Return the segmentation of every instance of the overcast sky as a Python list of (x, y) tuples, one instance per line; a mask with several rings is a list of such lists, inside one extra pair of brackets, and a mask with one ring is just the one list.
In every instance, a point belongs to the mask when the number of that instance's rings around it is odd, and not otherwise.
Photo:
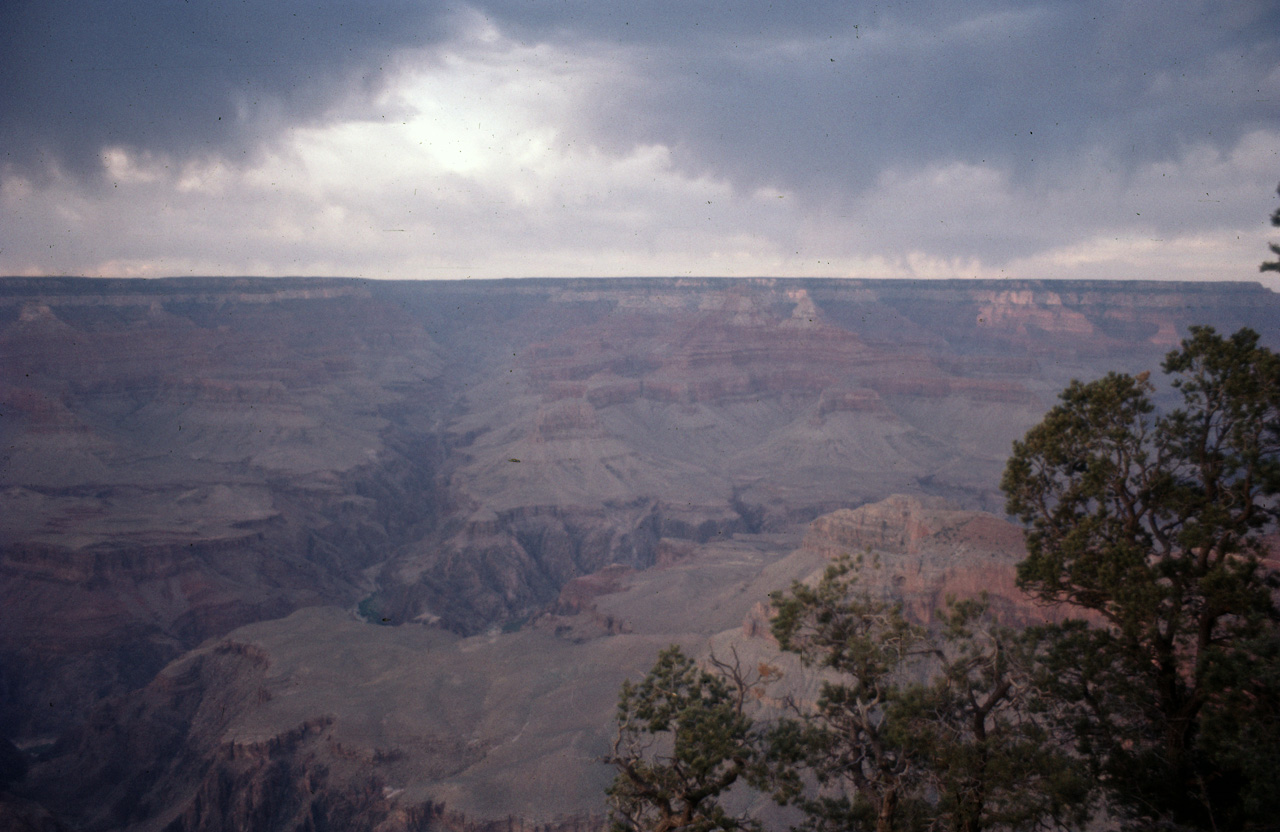
[(244, 2), (240, 0), (5, 0), (0, 3), (0, 274), (173, 275), (330, 275), (425, 278), (648, 275), (1214, 279), (1257, 280), (1280, 179), (1280, 4), (1276, 0), (808, 3), (570, 0)]

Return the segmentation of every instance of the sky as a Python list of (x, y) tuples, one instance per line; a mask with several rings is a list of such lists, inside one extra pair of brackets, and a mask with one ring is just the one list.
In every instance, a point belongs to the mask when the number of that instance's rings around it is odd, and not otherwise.
[(241, 0), (4, 0), (0, 5), (0, 274), (122, 276), (215, 275), (335, 275), (374, 278), (481, 278), (537, 276), (776, 276), (1254, 280), (1277, 232), (1266, 221), (1280, 203), (1280, 2), (1276, 0), (820, 2), (600, 0), (399, 0), (252, 2)]

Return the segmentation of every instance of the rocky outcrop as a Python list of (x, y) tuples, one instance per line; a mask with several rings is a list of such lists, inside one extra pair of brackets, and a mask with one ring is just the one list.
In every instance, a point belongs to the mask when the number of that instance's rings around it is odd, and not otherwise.
[[(1022, 624), (1059, 619), (1068, 615), (1067, 609), (1042, 607), (1016, 586), (1016, 564), (1026, 557), (1022, 529), (992, 514), (957, 509), (945, 500), (895, 495), (877, 503), (838, 511), (816, 518), (804, 536), (803, 547), (829, 560), (846, 557), (856, 561), (858, 585), (872, 592), (903, 600), (912, 616), (925, 624), (936, 620), (950, 600), (973, 599), (986, 596), (997, 613), (1010, 623)], [(751, 632), (760, 632), (759, 624), (749, 624)]]
[[(352, 758), (341, 775), (334, 768), (343, 762), (339, 755), (318, 753), (333, 719), (318, 716), (274, 735), (251, 741), (228, 741), (224, 735), (233, 720), (273, 694), (263, 685), (270, 661), (260, 649), (243, 643), (225, 642), (171, 665), (124, 707), (105, 707), (83, 728), (64, 740), (51, 759), (34, 770), (37, 797), (46, 797), (57, 783), (69, 778), (80, 785), (71, 801), (64, 790), (51, 796), (80, 830), (108, 830), (144, 826), (180, 832), (211, 832), (237, 829), (322, 830), (371, 829), (391, 812), (381, 784), (361, 771), (362, 761)], [(145, 766), (129, 766), (129, 760), (147, 761)]]
[(928, 499), (894, 494), (880, 502), (855, 509), (842, 509), (818, 518), (809, 526), (803, 545), (829, 558), (872, 550), (908, 555), (918, 554), (922, 543), (940, 533), (972, 519), (973, 513), (958, 511), (945, 500), (938, 498)]
[(304, 604), (355, 602), (364, 570), (412, 526), (420, 531), (439, 509), (423, 503), (439, 461), (430, 434), (411, 425), (397, 431), (384, 413), (431, 396), (440, 374), (438, 346), (402, 312), (374, 303), (359, 285), (276, 285), (261, 282), (167, 285), (54, 281), (0, 281), (0, 432), (5, 450), (0, 463), (0, 731), (32, 736), (72, 725), (104, 696), (139, 687), (182, 651), (249, 621), (281, 616)]
[[(62, 739), (46, 761), (37, 764), (28, 779), (35, 781), (30, 795), (49, 805), (56, 805), (60, 814), (80, 829), (118, 829), (171, 809), (169, 790), (197, 779), (207, 765), (206, 758), (235, 714), (249, 701), (265, 696), (261, 686), (268, 662), (261, 652), (244, 645), (228, 644), (192, 655), (169, 667), (127, 704), (99, 706), (86, 724)], [(68, 781), (81, 784), (75, 791), (64, 788)]]
[[(489, 830), (508, 827), (531, 830), (601, 830), (603, 771), (596, 759), (606, 746), (579, 738), (607, 724), (616, 686), (660, 645), (650, 640), (615, 649), (599, 643), (582, 647), (536, 632), (463, 640), (423, 627), (406, 630), (371, 626), (333, 609), (302, 611), (289, 619), (237, 630), (230, 638), (209, 643), (170, 664), (142, 689), (97, 709), (88, 723), (65, 737), (36, 763), (14, 799), (32, 807), (56, 805), (61, 821), (82, 832), (162, 830), (204, 832), (238, 829), (287, 830)], [(533, 754), (554, 761), (542, 784), (530, 789), (512, 779)], [(505, 701), (514, 713), (493, 713), (490, 701)], [(526, 795), (526, 803), (504, 803), (500, 794)], [(348, 695), (351, 683), (359, 683), (369, 700)], [(576, 706), (558, 707), (565, 695), (580, 697)]]
[(594, 406), (586, 401), (566, 402), (540, 409), (536, 417), (533, 435), (534, 441), (542, 442), (580, 438), (592, 438), (602, 435), (602, 428)]
[[(698, 309), (685, 314), (612, 316), (600, 323), (559, 334), (555, 340), (529, 347), (522, 357), (532, 389), (552, 399), (580, 395), (598, 407), (623, 404), (638, 400), (682, 404), (715, 404), (792, 395), (819, 396), (873, 366), (878, 374), (904, 362), (866, 346), (853, 332), (824, 323), (815, 310), (797, 326), (771, 308), (776, 299), (728, 294), (719, 310)], [(875, 393), (849, 390), (833, 402), (854, 402), (858, 392), (865, 398)], [(917, 363), (928, 373), (928, 362), (919, 355), (906, 359)]]
[[(148, 684), (166, 664), (248, 622), (277, 619), (313, 605), (359, 610), (391, 632), (428, 625), (478, 637), (504, 629), (557, 638), (537, 624), (548, 610), (601, 619), (558, 640), (582, 647), (654, 634), (661, 626), (704, 627), (674, 576), (735, 576), (760, 553), (735, 548), (713, 572), (701, 560), (730, 538), (793, 534), (818, 515), (799, 562), (845, 552), (878, 552), (884, 591), (906, 593), (925, 617), (949, 596), (989, 589), (1013, 615), (1035, 616), (1011, 584), (1017, 531), (977, 509), (999, 510), (998, 477), (1011, 441), (1037, 421), (1069, 378), (1152, 369), (1191, 324), (1256, 328), (1275, 346), (1278, 297), (1256, 285), (798, 280), (538, 280), (489, 283), (215, 279), (144, 281), (0, 279), (0, 724), (0, 733), (37, 746), (78, 724), (110, 697), (163, 696)], [(323, 730), (303, 734), (276, 756), (233, 758), (176, 780), (204, 802), (181, 822), (197, 829), (231, 791), (251, 791), (269, 769), (359, 806), (379, 806), (366, 781), (342, 778)], [(136, 819), (177, 804), (172, 793), (128, 808), (127, 795), (101, 792), (94, 797)], [(631, 573), (618, 592), (591, 595), (590, 579), (614, 564)], [(746, 594), (699, 585), (737, 620)], [(665, 599), (657, 623), (636, 599), (642, 589)], [(318, 715), (311, 712), (273, 727), (277, 737)], [(114, 773), (137, 785), (146, 779), (126, 765)], [(214, 743), (199, 758), (207, 767), (224, 746)], [(442, 802), (474, 819), (475, 811), (452, 798)], [(109, 781), (103, 761), (85, 782)], [(195, 739), (163, 729), (177, 748)], [(290, 790), (296, 811), (314, 804)], [(876, 504), (894, 492), (915, 500)]]
[[(361, 759), (335, 761), (333, 755), (315, 747), (324, 743), (326, 719), (302, 724), (290, 731), (264, 742), (224, 744), (212, 757), (190, 800), (164, 828), (165, 832), (213, 832), (246, 829), (299, 830), (375, 830), (391, 818), (393, 811), (387, 799), (388, 788), (376, 777), (361, 773)], [(335, 762), (342, 763), (346, 771), (335, 771)]]
[(497, 622), (525, 619), (553, 603), (565, 585), (577, 577), (593, 573), (612, 563), (640, 569), (654, 564), (659, 539), (666, 531), (661, 506), (647, 502), (599, 509), (550, 506), (536, 506), (508, 511), (484, 521), (471, 521), (437, 546), (396, 560), (381, 589), (394, 622), (426, 618), (467, 634), (482, 631)]

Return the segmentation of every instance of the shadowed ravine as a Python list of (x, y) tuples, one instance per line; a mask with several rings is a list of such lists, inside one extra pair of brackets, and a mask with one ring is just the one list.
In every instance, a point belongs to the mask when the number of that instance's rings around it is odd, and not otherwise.
[[(926, 619), (945, 596), (990, 591), (1009, 618), (1038, 615), (1012, 585), (1022, 538), (1003, 518), (997, 484), (1011, 442), (1038, 420), (1070, 378), (1153, 369), (1192, 324), (1255, 328), (1275, 347), (1280, 300), (1259, 285), (795, 280), (561, 280), (395, 283), (290, 279), (77, 280), (0, 279), (0, 732), (22, 750), (29, 770), (0, 800), (0, 819), (55, 816), (70, 829), (588, 829), (601, 821), (607, 745), (617, 685), (643, 672), (663, 645), (778, 660), (764, 618), (768, 593), (810, 574), (837, 553), (880, 552), (882, 588)], [(788, 684), (811, 684), (793, 667)]]

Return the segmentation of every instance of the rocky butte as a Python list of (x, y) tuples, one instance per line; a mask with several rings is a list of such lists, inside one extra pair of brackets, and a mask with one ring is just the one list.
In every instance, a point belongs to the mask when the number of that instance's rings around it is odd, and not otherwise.
[(402, 283), (307, 279), (78, 280), (0, 279), (0, 782), (0, 827), (95, 830), (341, 829), (590, 830), (601, 826), (606, 751), (617, 687), (674, 641), (694, 653), (777, 659), (765, 622), (767, 596), (845, 552), (872, 552), (880, 567), (865, 579), (927, 620), (944, 597), (987, 589), (1010, 618), (1039, 616), (1012, 585), (1022, 537), (1004, 520), (996, 485), (1011, 442), (1037, 421), (1069, 379), (1154, 369), (1192, 324), (1255, 328), (1274, 349), (1280, 336), (1280, 297), (1255, 284), (652, 279)]

